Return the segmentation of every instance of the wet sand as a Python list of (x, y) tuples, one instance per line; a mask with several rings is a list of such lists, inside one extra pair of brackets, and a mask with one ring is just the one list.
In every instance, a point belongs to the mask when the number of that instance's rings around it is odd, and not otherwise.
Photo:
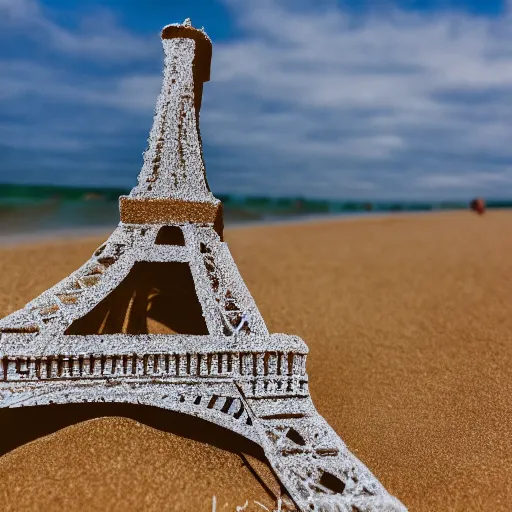
[[(509, 511), (512, 500), (512, 314), (512, 212), (491, 212), (480, 218), (464, 211), (429, 215), (355, 219), (348, 221), (235, 228), (227, 231), (226, 240), (271, 332), (297, 333), (308, 343), (310, 387), (316, 406), (351, 449), (411, 511)], [(211, 511), (214, 495), (217, 511), (233, 511), (247, 503), (246, 511), (271, 511), (280, 487), (266, 467), (260, 451), (251, 444), (195, 420), (138, 406), (106, 406), (65, 406), (1, 411), (0, 498), (3, 510), (142, 510)], [(81, 265), (102, 241), (101, 237), (28, 244), (0, 248), (0, 316), (12, 312)]]

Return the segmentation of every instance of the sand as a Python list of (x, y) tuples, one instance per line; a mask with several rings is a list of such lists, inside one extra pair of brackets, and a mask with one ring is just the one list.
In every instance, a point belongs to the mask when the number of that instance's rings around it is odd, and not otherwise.
[[(318, 409), (349, 446), (393, 494), (400, 498), (412, 512), (512, 510), (512, 480), (512, 212), (490, 212), (481, 218), (466, 212), (231, 229), (225, 237), (243, 276), (272, 332), (298, 333), (310, 346), (308, 365), (312, 395)], [(271, 509), (280, 488), (266, 467), (261, 452), (250, 443), (194, 419), (139, 406), (65, 406), (1, 410), (0, 502), (2, 510), (141, 510), (211, 511), (214, 495), (217, 510), (233, 511), (247, 503), (246, 511)], [(101, 238), (40, 243), (0, 249), (0, 315), (10, 313), (79, 266), (101, 242)]]

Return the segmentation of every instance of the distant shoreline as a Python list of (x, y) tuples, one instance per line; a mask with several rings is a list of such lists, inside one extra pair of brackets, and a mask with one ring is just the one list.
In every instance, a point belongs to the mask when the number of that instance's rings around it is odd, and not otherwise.
[[(123, 191), (119, 189), (94, 189), (48, 186), (0, 185), (0, 245), (11, 245), (55, 238), (94, 236), (112, 231), (119, 222), (119, 196)], [(407, 215), (429, 214), (438, 212), (467, 211), (470, 203), (459, 201), (399, 201), (327, 200), (286, 197), (277, 198), (249, 196), (225, 195), (217, 194), (224, 207), (224, 221), (227, 228), (234, 229), (263, 226), (286, 225), (365, 218), (373, 219)], [(512, 208), (512, 200), (487, 200), (488, 211), (505, 208)]]
[[(273, 226), (282, 226), (319, 223), (361, 220), (377, 220), (391, 218), (417, 217), (423, 215), (431, 215), (437, 213), (461, 212), (461, 210), (440, 211), (402, 212), (362, 212), (354, 213), (305, 215), (292, 218), (249, 221), (229, 222), (225, 224), (225, 230), (268, 227)], [(56, 241), (71, 239), (87, 239), (105, 236), (105, 240), (116, 229), (117, 224), (110, 226), (99, 226), (68, 228), (58, 228), (24, 233), (0, 234), (0, 247), (35, 244), (43, 242)]]
[(459, 212), (463, 210), (434, 210), (430, 211), (401, 211), (391, 212), (377, 211), (373, 212), (335, 213), (329, 214), (307, 215), (284, 219), (273, 219), (250, 222), (238, 222), (226, 224), (226, 229), (235, 229), (255, 227), (278, 226), (282, 225), (285, 226), (297, 224), (308, 224), (343, 221), (361, 220), (365, 219), (370, 220), (378, 220), (388, 218), (414, 216), (429, 215), (441, 213)]
[(69, 229), (68, 228), (51, 230), (37, 231), (32, 233), (28, 233), (0, 235), (0, 248), (21, 245), (28, 245), (36, 243), (48, 242), (69, 239), (76, 241), (78, 239), (86, 239), (99, 237), (105, 235), (106, 239), (116, 226), (109, 230), (108, 226), (102, 228), (97, 227)]

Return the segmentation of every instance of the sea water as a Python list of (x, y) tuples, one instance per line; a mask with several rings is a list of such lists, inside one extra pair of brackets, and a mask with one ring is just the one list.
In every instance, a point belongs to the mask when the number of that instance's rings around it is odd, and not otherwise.
[[(130, 190), (116, 189), (95, 189), (70, 187), (0, 184), (0, 237), (57, 232), (112, 230), (119, 222), (118, 196), (127, 194)], [(437, 210), (467, 208), (467, 202), (413, 202), (399, 201), (391, 202), (377, 201), (323, 200), (303, 198), (292, 198), (252, 197), (216, 194), (223, 202), (225, 226), (255, 223), (297, 220), (329, 216), (371, 215), (395, 212), (424, 212)], [(488, 207), (512, 207), (512, 201), (487, 201)]]

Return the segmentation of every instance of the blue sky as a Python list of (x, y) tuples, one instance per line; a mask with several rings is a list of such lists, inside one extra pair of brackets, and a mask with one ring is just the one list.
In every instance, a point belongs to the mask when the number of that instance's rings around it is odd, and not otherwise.
[(163, 57), (159, 35), (161, 26), (190, 17), (195, 27), (204, 26), (214, 43), (211, 81), (204, 86), (201, 126), (209, 182), (214, 192), (367, 199), (464, 199), (477, 195), (512, 198), (512, 1), (478, 0), (399, 0), (395, 1), (299, 0), (144, 1), (140, 0), (0, 0), (0, 182), (69, 184), (131, 187), (136, 183), (160, 85)]

